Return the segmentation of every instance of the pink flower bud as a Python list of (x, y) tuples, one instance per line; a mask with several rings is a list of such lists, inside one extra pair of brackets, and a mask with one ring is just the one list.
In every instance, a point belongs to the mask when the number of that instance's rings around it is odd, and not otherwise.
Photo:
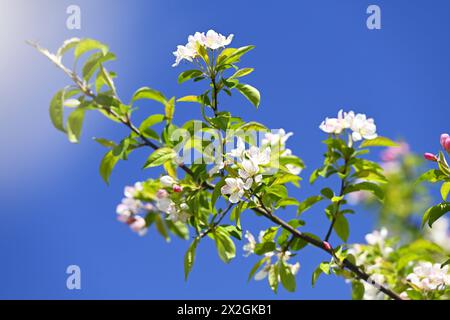
[(178, 193), (182, 192), (183, 188), (182, 187), (178, 185), (174, 185), (173, 187), (173, 191), (177, 193)]
[(159, 199), (163, 199), (168, 197), (168, 192), (164, 189), (159, 189), (156, 194), (156, 197)]
[(130, 228), (135, 232), (139, 232), (140, 231), (146, 227), (146, 224), (145, 219), (139, 216), (137, 216), (133, 219), (135, 220), (130, 224)]
[(440, 143), (443, 148), (448, 152), (450, 152), (450, 138), (449, 134), (445, 134), (447, 133), (440, 135)]
[(330, 244), (326, 241), (323, 241), (323, 245), (324, 249), (327, 249), (325, 250), (330, 251), (332, 249)]
[(437, 162), (438, 160), (436, 156), (434, 154), (430, 153), (425, 153), (424, 156), (425, 159), (430, 161)]

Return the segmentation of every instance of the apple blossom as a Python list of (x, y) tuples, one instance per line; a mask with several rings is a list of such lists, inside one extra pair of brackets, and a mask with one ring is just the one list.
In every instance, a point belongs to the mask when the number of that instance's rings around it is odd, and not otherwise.
[(134, 220), (130, 223), (129, 224), (130, 228), (135, 232), (140, 233), (138, 234), (143, 235), (143, 231), (144, 233), (146, 229), (146, 223), (145, 219), (140, 216), (134, 216), (132, 219)]
[(372, 118), (367, 119), (365, 114), (357, 114), (353, 119), (350, 127), (352, 131), (352, 137), (353, 141), (358, 141), (364, 139), (370, 140), (376, 138), (377, 136), (376, 130), (376, 126)]
[(191, 47), (187, 46), (178, 45), (177, 48), (177, 50), (173, 52), (173, 53), (176, 58), (176, 60), (172, 67), (175, 67), (179, 65), (179, 64), (182, 60), (186, 60), (190, 62), (192, 62), (194, 57), (195, 57), (196, 53)]
[(269, 132), (265, 133), (264, 137), (261, 142), (263, 146), (279, 147), (281, 150), (285, 148), (284, 147), (286, 142), (293, 134), (292, 132), (286, 133), (284, 129), (279, 129), (277, 130), (272, 130), (272, 132)]
[(240, 201), (243, 196), (245, 192), (245, 188), (249, 187), (239, 178), (226, 178), (225, 181), (226, 185), (222, 186), (221, 191), (222, 195), (229, 195), (229, 201), (232, 203), (236, 203)]
[(437, 263), (433, 264), (427, 261), (428, 262), (419, 262), (414, 268), (412, 273), (407, 276), (407, 280), (414, 286), (424, 291), (437, 290), (443, 289), (446, 286), (450, 285), (450, 275), (448, 274), (449, 266), (447, 265), (441, 268), (441, 265)]
[(253, 254), (256, 245), (256, 241), (253, 235), (247, 230), (245, 233), (245, 238), (246, 238), (248, 242), (243, 246), (243, 250), (245, 251), (244, 256), (247, 257), (251, 254)]
[[(363, 299), (366, 300), (383, 300), (386, 298), (385, 297), (384, 293), (380, 292), (376, 287), (366, 282), (363, 282), (364, 288), (364, 294)], [(372, 276), (371, 274), (369, 281), (372, 280), (376, 282), (381, 284), (385, 282), (385, 278), (383, 275), (379, 274), (373, 274)]]
[(208, 32), (207, 30), (206, 36), (202, 39), (204, 39), (202, 44), (208, 48), (214, 50), (224, 47), (230, 44), (234, 36), (235, 35), (231, 34), (227, 37), (223, 36), (223, 35), (218, 33), (213, 30), (209, 30)]

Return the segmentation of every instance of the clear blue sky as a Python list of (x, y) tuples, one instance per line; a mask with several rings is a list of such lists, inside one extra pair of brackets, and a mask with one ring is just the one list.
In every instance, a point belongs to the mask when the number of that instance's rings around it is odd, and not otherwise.
[[(436, 151), (440, 132), (449, 131), (450, 79), (450, 2), (444, 0), (426, 1), (397, 0), (287, 1), (84, 1), (16, 1), (1, 0), (0, 103), (0, 194), (2, 206), (0, 212), (0, 298), (152, 298), (165, 299), (174, 298), (299, 299), (320, 298), (349, 299), (350, 288), (342, 279), (322, 278), (313, 290), (310, 285), (311, 274), (316, 265), (327, 257), (308, 248), (298, 255), (302, 267), (298, 275), (298, 291), (293, 295), (282, 290), (275, 297), (265, 282), (246, 282), (247, 275), (256, 258), (244, 259), (238, 242), (238, 258), (228, 266), (219, 261), (212, 241), (201, 242), (193, 272), (187, 284), (183, 279), (182, 259), (188, 243), (176, 240), (167, 245), (154, 231), (141, 239), (115, 220), (115, 206), (121, 198), (124, 185), (156, 175), (157, 171), (141, 171), (140, 167), (146, 156), (144, 152), (134, 154), (128, 162), (119, 164), (108, 188), (98, 175), (98, 164), (105, 150), (89, 139), (94, 136), (119, 139), (126, 130), (94, 114), (88, 114), (81, 145), (70, 145), (64, 136), (52, 128), (47, 111), (51, 95), (69, 82), (62, 73), (24, 43), (26, 39), (36, 40), (54, 50), (67, 38), (88, 36), (107, 42), (118, 57), (113, 69), (120, 74), (116, 84), (121, 95), (126, 101), (137, 87), (147, 85), (177, 96), (198, 92), (195, 86), (179, 86), (175, 80), (182, 67), (174, 70), (172, 52), (177, 44), (184, 44), (188, 34), (212, 28), (224, 34), (235, 33), (234, 45), (254, 44), (257, 48), (246, 56), (241, 65), (257, 69), (248, 79), (263, 93), (259, 112), (242, 99), (227, 100), (227, 108), (246, 119), (263, 122), (272, 128), (284, 128), (295, 133), (288, 145), (307, 162), (306, 177), (322, 160), (323, 147), (319, 142), (325, 137), (317, 128), (323, 117), (335, 115), (340, 108), (352, 108), (375, 118), (380, 135), (406, 139), (417, 152)], [(352, 219), (351, 241), (362, 241), (365, 233), (372, 229), (375, 220), (371, 214), (360, 210)], [(71, 264), (80, 265), (82, 272), (82, 291), (68, 291), (65, 286), (65, 268)], [(72, 31), (65, 28), (66, 6), (77, 3), (82, 9), (82, 31)], [(366, 9), (369, 4), (378, 4), (382, 11), (382, 30), (371, 31), (366, 28)], [(321, 211), (311, 211), (305, 215), (308, 230), (321, 234), (325, 232), (325, 220)], [(258, 222), (250, 212), (243, 219), (244, 225), (254, 232), (267, 224)], [(197, 109), (184, 106), (178, 109), (180, 120), (198, 116)], [(303, 198), (318, 190), (306, 184), (292, 194)], [(150, 104), (145, 112), (161, 111)]]

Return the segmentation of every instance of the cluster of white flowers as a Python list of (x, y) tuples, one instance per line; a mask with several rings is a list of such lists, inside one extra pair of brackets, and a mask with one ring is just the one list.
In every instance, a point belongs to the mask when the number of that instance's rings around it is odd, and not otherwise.
[(163, 188), (159, 189), (156, 194), (156, 205), (157, 209), (168, 215), (168, 218), (174, 222), (181, 221), (185, 223), (189, 218), (191, 216), (188, 212), (189, 208), (187, 204), (183, 202), (179, 204), (175, 203), (170, 197), (169, 192), (165, 188), (171, 188), (173, 192), (178, 193), (182, 192), (182, 187), (177, 184), (175, 179), (167, 175), (160, 178), (160, 183)]
[(450, 232), (449, 228), (450, 224), (450, 220), (446, 217), (442, 217), (434, 223), (432, 228), (427, 227), (425, 235), (428, 239), (432, 241), (441, 247), (447, 252), (450, 252)]
[(178, 45), (177, 50), (173, 53), (176, 58), (175, 63), (171, 66), (176, 67), (182, 60), (186, 60), (192, 62), (194, 58), (199, 55), (198, 51), (198, 47), (201, 46), (212, 50), (216, 50), (224, 47), (230, 44), (233, 38), (233, 34), (231, 34), (227, 37), (223, 36), (224, 35), (218, 33), (213, 30), (209, 30), (206, 34), (204, 33), (196, 32), (195, 34), (188, 37), (188, 43), (185, 45)]
[[(300, 268), (299, 262), (294, 263), (296, 264), (291, 264), (287, 262), (293, 255), (290, 251), (283, 251), (278, 248), (274, 251), (265, 253), (265, 257), (268, 258), (263, 267), (255, 274), (254, 279), (258, 281), (263, 279), (267, 277), (269, 272), (273, 265), (272, 261), (272, 257), (276, 257), (278, 260), (282, 259), (290, 269), (292, 274), (295, 275), (297, 274)], [(254, 236), (247, 230), (244, 237), (249, 241), (243, 247), (244, 252), (244, 256), (247, 257), (251, 254), (253, 254), (257, 243)], [(264, 234), (264, 231), (260, 231), (258, 238), (258, 240), (261, 244)]]
[(363, 139), (371, 140), (377, 137), (376, 126), (372, 118), (367, 118), (365, 114), (356, 114), (352, 111), (348, 112), (343, 112), (343, 110), (340, 110), (337, 118), (327, 118), (320, 124), (319, 128), (323, 131), (327, 133), (336, 134), (340, 134), (346, 129), (352, 130), (351, 136), (352, 141), (359, 141)]
[[(262, 140), (261, 147), (251, 146), (247, 150), (243, 138), (238, 137), (236, 148), (226, 154), (227, 160), (221, 161), (217, 164), (209, 171), (210, 175), (217, 173), (227, 165), (235, 161), (238, 169), (238, 177), (229, 177), (225, 179), (225, 184), (221, 189), (222, 195), (229, 195), (229, 202), (236, 203), (240, 201), (244, 195), (245, 191), (249, 190), (254, 186), (258, 186), (261, 182), (263, 177), (263, 173), (269, 174), (270, 170), (264, 167), (270, 163), (272, 154), (272, 150), (277, 150), (281, 156), (289, 156), (292, 154), (291, 150), (285, 148), (285, 143), (292, 133), (286, 133), (283, 129), (279, 129), (274, 132), (266, 133)], [(299, 167), (288, 163), (286, 167), (291, 174), (299, 175), (302, 169)]]
[(118, 215), (118, 220), (129, 225), (132, 230), (140, 235), (144, 235), (147, 230), (145, 219), (142, 216), (138, 215), (144, 211), (150, 211), (154, 209), (151, 203), (144, 203), (134, 198), (137, 192), (142, 191), (143, 187), (141, 182), (137, 182), (134, 186), (126, 186), (124, 190), (125, 198), (123, 198), (121, 203), (117, 206), (116, 211)]
[[(388, 231), (385, 227), (380, 230), (375, 230), (364, 237), (368, 245), (378, 247), (381, 253), (381, 256), (375, 258), (366, 269), (366, 272), (371, 275), (369, 281), (372, 280), (379, 284), (385, 283), (385, 277), (379, 273), (381, 269), (385, 258), (393, 252), (393, 249), (386, 244), (386, 240), (388, 236)], [(347, 253), (353, 255), (355, 258), (356, 265), (365, 265), (369, 256), (369, 250), (366, 249), (364, 245), (356, 244), (348, 249)], [(363, 298), (365, 300), (384, 300), (386, 296), (370, 283), (362, 282), (364, 286), (365, 290)]]
[(414, 268), (412, 273), (407, 276), (407, 280), (414, 286), (423, 291), (440, 290), (450, 285), (449, 265), (447, 265), (441, 268), (441, 265), (437, 263), (433, 264), (430, 262), (419, 262)]

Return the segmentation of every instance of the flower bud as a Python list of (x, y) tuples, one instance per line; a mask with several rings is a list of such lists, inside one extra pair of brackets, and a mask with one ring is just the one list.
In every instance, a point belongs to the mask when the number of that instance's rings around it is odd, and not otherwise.
[(179, 193), (183, 191), (183, 188), (179, 185), (174, 185), (173, 187), (173, 191), (177, 193)]
[(425, 159), (430, 161), (437, 162), (438, 160), (436, 156), (434, 154), (430, 153), (425, 153), (424, 156)]
[(450, 138), (449, 134), (445, 134), (447, 133), (440, 135), (440, 143), (443, 148), (448, 152), (450, 152)]
[(172, 187), (174, 183), (175, 185), (175, 180), (171, 177), (167, 175), (160, 177), (160, 182), (162, 186), (167, 187)]
[(326, 241), (323, 241), (323, 245), (324, 249), (327, 249), (325, 250), (330, 251), (332, 249), (330, 244)]

